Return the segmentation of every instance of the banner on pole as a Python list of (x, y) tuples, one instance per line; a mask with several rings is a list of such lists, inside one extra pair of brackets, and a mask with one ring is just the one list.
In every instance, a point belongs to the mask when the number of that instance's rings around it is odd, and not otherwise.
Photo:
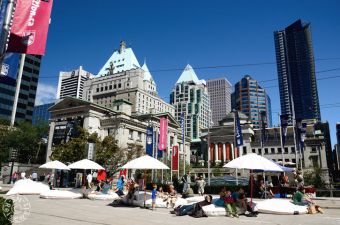
[(289, 122), (288, 123), (289, 118), (288, 115), (280, 115), (281, 131), (282, 136), (281, 138), (282, 142), (282, 146), (285, 147), (286, 138), (287, 134), (287, 130)]
[(45, 51), (46, 42), (53, 0), (17, 0), (16, 7), (13, 18), (13, 24), (11, 29), (7, 52), (12, 52), (41, 55), (44, 55)]
[(161, 150), (165, 150), (167, 146), (167, 117), (161, 117), (160, 120), (160, 132), (159, 141), (159, 145), (158, 149)]
[(172, 146), (172, 169), (173, 171), (177, 171), (178, 169), (179, 155), (178, 146)]
[(239, 114), (238, 116), (238, 111), (235, 111), (235, 133), (236, 147), (242, 146), (243, 144), (243, 138), (242, 131), (240, 123)]
[(154, 136), (153, 127), (147, 127), (146, 136), (146, 154), (152, 157), (153, 157), (153, 148)]
[(265, 111), (261, 111), (260, 113), (261, 119), (261, 147), (263, 147), (266, 140), (266, 136), (267, 136), (266, 132), (267, 120), (267, 116)]
[(8, 84), (9, 85), (15, 85), (16, 79), (17, 77), (18, 67), (20, 59), (20, 54), (16, 53), (6, 53), (1, 68), (0, 83)]
[(180, 119), (180, 124), (182, 132), (182, 139), (183, 147), (183, 151), (184, 153), (185, 141), (185, 121), (184, 114), (182, 111)]

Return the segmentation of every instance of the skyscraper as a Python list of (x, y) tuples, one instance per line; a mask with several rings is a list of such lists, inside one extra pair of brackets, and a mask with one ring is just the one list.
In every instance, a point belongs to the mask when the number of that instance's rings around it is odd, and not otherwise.
[(337, 144), (340, 145), (340, 122), (336, 123), (336, 130)]
[(210, 98), (211, 107), (212, 115), (212, 120), (214, 124), (214, 125), (218, 125), (218, 122), (224, 118), (231, 110), (231, 83), (225, 78), (219, 78), (215, 79), (207, 80), (207, 87)]
[(185, 117), (185, 135), (190, 138), (192, 142), (200, 142), (201, 129), (206, 128), (211, 124), (211, 115), (210, 100), (209, 95), (207, 89), (205, 80), (199, 80), (195, 72), (191, 66), (187, 65), (181, 75), (177, 81), (173, 90), (170, 96), (170, 102), (175, 108), (175, 117), (180, 123), (181, 114), (183, 113)]
[(266, 126), (270, 128), (272, 124), (271, 105), (271, 101), (269, 96), (267, 95), (265, 90), (260, 86), (259, 86), (257, 81), (253, 79), (250, 75), (245, 75), (241, 80), (234, 85), (235, 89), (232, 95), (232, 108), (240, 111), (248, 116), (252, 123), (254, 128), (260, 128), (261, 124), (261, 112), (264, 111), (266, 112), (266, 119), (267, 117)]
[(295, 113), (295, 118), (304, 119), (314, 119), (321, 120), (319, 102), (316, 79), (314, 59), (310, 27), (310, 23), (302, 23), (301, 20), (298, 20), (283, 30), (274, 32), (278, 78), (280, 95), (281, 111), (282, 114), (288, 114), (292, 115), (293, 109)]
[(68, 72), (60, 72), (59, 75), (59, 79), (57, 93), (57, 99), (63, 99), (67, 96), (77, 98), (83, 99), (83, 90), (85, 81), (93, 77), (93, 75), (83, 69), (81, 65), (78, 69)]
[(48, 124), (51, 115), (48, 109), (54, 105), (54, 103), (49, 103), (40, 105), (34, 107), (32, 120), (32, 124), (35, 125), (39, 124), (40, 123), (44, 123)]
[[(41, 56), (35, 55), (26, 55), (25, 58), (22, 77), (15, 119), (15, 122), (22, 121), (32, 121), (33, 109), (35, 101), (37, 88), (40, 69), (41, 60)], [(16, 80), (17, 79), (5, 76), (0, 76), (0, 118), (7, 120), (11, 119), (12, 110), (16, 87)]]

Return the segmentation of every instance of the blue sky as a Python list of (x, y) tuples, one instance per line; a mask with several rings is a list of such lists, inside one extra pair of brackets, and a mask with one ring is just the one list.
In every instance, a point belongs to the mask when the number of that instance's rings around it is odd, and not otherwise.
[[(61, 0), (55, 0), (52, 12), (52, 18), (49, 30), (46, 53), (43, 59), (39, 81), (37, 103), (46, 103), (55, 97), (59, 71), (69, 71), (82, 65), (84, 69), (96, 74), (104, 64), (123, 39), (132, 47), (140, 63), (146, 58), (148, 66), (158, 86), (159, 95), (168, 101), (170, 92), (185, 65), (189, 63), (194, 67), (240, 65), (256, 63), (269, 63), (255, 66), (238, 66), (209, 69), (197, 69), (196, 73), (200, 79), (226, 77), (233, 85), (247, 73), (259, 81), (277, 78), (273, 32), (284, 28), (296, 20), (300, 18), (311, 23), (315, 59), (338, 58), (333, 60), (316, 60), (316, 72), (340, 67), (340, 44), (339, 40), (340, 32), (340, 1), (299, 1), (287, 0), (283, 1), (247, 0), (230, 1), (216, 0), (205, 1), (201, 0), (143, 1), (123, 1), (101, 0), (97, 1)], [(335, 144), (335, 123), (340, 120), (340, 104), (326, 108), (321, 105), (340, 103), (340, 95), (338, 89), (340, 82), (339, 78), (318, 81), (318, 88), (323, 120), (329, 121), (332, 134), (332, 144)], [(280, 110), (278, 85), (277, 81), (261, 82), (272, 100), (273, 124), (277, 124), (277, 114)], [(340, 75), (340, 69), (327, 72), (317, 73), (317, 78)], [(166, 72), (162, 69), (173, 69)]]

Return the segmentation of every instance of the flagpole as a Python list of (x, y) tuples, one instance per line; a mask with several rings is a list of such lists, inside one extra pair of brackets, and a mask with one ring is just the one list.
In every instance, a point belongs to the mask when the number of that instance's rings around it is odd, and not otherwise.
[(24, 63), (25, 62), (26, 54), (22, 54), (20, 62), (20, 66), (19, 68), (18, 75), (16, 83), (15, 97), (14, 98), (13, 104), (11, 117), (11, 121), (10, 125), (13, 127), (14, 125), (16, 113), (18, 100), (19, 96), (21, 83), (23, 71)]
[(185, 151), (186, 153), (185, 148), (185, 118), (186, 114), (184, 112), (183, 114), (182, 120), (183, 132), (182, 137), (183, 141), (182, 139), (183, 145), (183, 177), (186, 173), (186, 168)]
[[(234, 147), (235, 149), (237, 145), (236, 144), (236, 134), (235, 136), (236, 130), (236, 111), (234, 111)], [(236, 185), (238, 185), (238, 171), (236, 167)], [(234, 148), (233, 151), (235, 151)], [(235, 158), (234, 156), (233, 160)], [(234, 155), (235, 157), (235, 152)]]
[(284, 161), (285, 163), (284, 156), (284, 148), (282, 140), (282, 124), (280, 114), (279, 112), (278, 114), (280, 126), (280, 139), (281, 147), (282, 151), (281, 149), (282, 159), (282, 166), (284, 166)]

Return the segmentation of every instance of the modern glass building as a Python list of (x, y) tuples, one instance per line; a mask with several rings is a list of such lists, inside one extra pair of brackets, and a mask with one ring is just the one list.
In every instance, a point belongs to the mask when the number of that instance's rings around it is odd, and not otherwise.
[(200, 142), (201, 130), (208, 127), (212, 123), (211, 118), (210, 98), (207, 89), (205, 80), (199, 80), (195, 72), (191, 66), (187, 65), (180, 77), (176, 83), (174, 88), (170, 96), (170, 104), (175, 107), (175, 118), (180, 122), (182, 113), (184, 114), (185, 122), (185, 135), (191, 138), (191, 142)]
[(295, 113), (295, 118), (304, 119), (314, 119), (321, 120), (319, 101), (318, 94), (315, 71), (315, 67), (311, 33), (311, 28), (310, 23), (302, 23), (301, 20), (298, 20), (283, 30), (274, 32), (278, 78), (280, 95), (281, 111), (282, 114), (288, 114), (292, 115), (293, 110)]
[(265, 110), (267, 117), (266, 126), (271, 128), (272, 124), (271, 103), (270, 97), (267, 95), (265, 90), (260, 86), (259, 86), (257, 81), (253, 79), (250, 75), (245, 75), (240, 81), (236, 83), (234, 87), (235, 89), (232, 95), (232, 109), (240, 111), (249, 117), (255, 129), (261, 127), (261, 112)]
[[(24, 63), (22, 79), (20, 87), (19, 97), (17, 107), (16, 113), (15, 122), (22, 121), (32, 121), (33, 111), (35, 101), (38, 82), (41, 60), (41, 56), (33, 55), (26, 55)], [(16, 87), (16, 80), (10, 77), (6, 76), (0, 76), (0, 118), (7, 120), (11, 119), (12, 110)]]
[(47, 104), (39, 105), (34, 107), (32, 120), (32, 124), (35, 125), (39, 124), (40, 123), (47, 123), (47, 125), (51, 116), (49, 111), (47, 110), (55, 104), (53, 103), (49, 103)]
[(232, 86), (230, 82), (225, 78), (219, 78), (215, 79), (207, 80), (207, 87), (210, 98), (212, 114), (212, 120), (214, 125), (218, 125), (218, 122), (223, 119), (224, 119), (226, 115), (230, 112), (231, 112), (231, 92)]

